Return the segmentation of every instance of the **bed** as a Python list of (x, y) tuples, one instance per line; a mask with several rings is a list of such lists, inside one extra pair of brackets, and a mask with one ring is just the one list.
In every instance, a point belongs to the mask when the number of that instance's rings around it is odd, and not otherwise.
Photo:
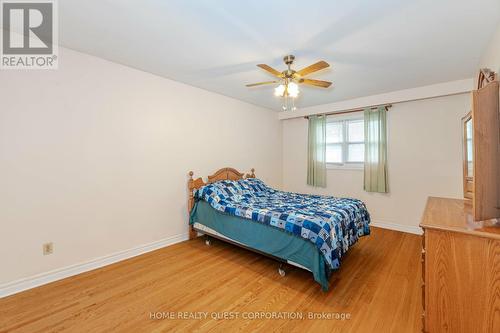
[(189, 173), (188, 187), (189, 191), (190, 240), (201, 234), (207, 236), (207, 245), (211, 244), (209, 237), (217, 238), (273, 258), (280, 262), (279, 273), (285, 275), (284, 267), (285, 263), (310, 271), (325, 292), (329, 289), (329, 278), (332, 271), (339, 268), (343, 257), (350, 247), (356, 243), (359, 237), (370, 234), (370, 217), (365, 205), (362, 201), (355, 199), (293, 193), (275, 190), (256, 178), (254, 168), (250, 173), (245, 175), (232, 168), (223, 168), (208, 177), (208, 181), (204, 182), (202, 178), (193, 179), (193, 172)]

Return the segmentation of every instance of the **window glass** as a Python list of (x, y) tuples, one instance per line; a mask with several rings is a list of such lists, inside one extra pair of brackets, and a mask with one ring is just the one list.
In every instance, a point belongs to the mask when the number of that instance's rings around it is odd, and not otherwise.
[(364, 160), (364, 144), (349, 144), (348, 149), (348, 162), (363, 162)]
[(348, 121), (348, 141), (351, 142), (363, 142), (364, 140), (364, 121), (362, 120), (358, 120), (354, 121)]
[(340, 144), (328, 144), (326, 147), (326, 159), (327, 163), (342, 163), (342, 145)]
[(336, 118), (335, 121), (331, 120), (326, 124), (326, 162), (333, 164), (343, 165), (347, 163), (353, 163), (362, 164), (364, 161), (364, 120), (361, 118), (350, 118), (342, 119)]
[(329, 143), (340, 143), (343, 141), (343, 137), (342, 122), (328, 122), (326, 128), (326, 142)]

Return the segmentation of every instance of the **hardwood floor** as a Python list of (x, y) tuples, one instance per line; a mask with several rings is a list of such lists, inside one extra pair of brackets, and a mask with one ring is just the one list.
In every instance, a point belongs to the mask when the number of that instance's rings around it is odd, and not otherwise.
[[(218, 331), (369, 332), (419, 332), (421, 328), (421, 293), (420, 236), (381, 229), (372, 227), (372, 235), (363, 238), (351, 249), (340, 270), (332, 275), (330, 292), (324, 293), (309, 273), (298, 268), (288, 267), (286, 277), (280, 277), (277, 272), (278, 264), (273, 260), (219, 241), (214, 241), (211, 247), (207, 247), (202, 238), (181, 243), (115, 264), (14, 295), (0, 300), (0, 332), (111, 332)], [(207, 319), (168, 319), (169, 312), (207, 312)], [(349, 315), (348, 319), (308, 319), (310, 312)], [(290, 317), (287, 319), (252, 319), (265, 311)], [(240, 318), (215, 321), (212, 316), (222, 316), (224, 312)], [(150, 318), (152, 313), (158, 314), (160, 319)], [(303, 315), (303, 320), (292, 318)], [(286, 311), (299, 314), (282, 314)]]

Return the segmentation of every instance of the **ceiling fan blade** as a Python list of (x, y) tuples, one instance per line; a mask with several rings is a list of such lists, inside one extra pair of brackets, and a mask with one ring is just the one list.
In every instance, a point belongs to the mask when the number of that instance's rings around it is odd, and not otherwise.
[(267, 82), (262, 82), (251, 84), (247, 84), (246, 87), (252, 87), (256, 86), (269, 84), (278, 83), (278, 81), (265, 81)]
[(280, 77), (282, 76), (282, 73), (269, 66), (265, 64), (258, 64), (257, 66), (265, 70), (275, 76)]
[(321, 87), (324, 88), (328, 88), (333, 83), (331, 82), (318, 80), (310, 79), (301, 79), (299, 82), (304, 84)]
[(327, 62), (323, 61), (320, 61), (316, 63), (309, 66), (298, 71), (297, 72), (300, 76), (304, 76), (309, 74), (326, 68), (330, 66)]

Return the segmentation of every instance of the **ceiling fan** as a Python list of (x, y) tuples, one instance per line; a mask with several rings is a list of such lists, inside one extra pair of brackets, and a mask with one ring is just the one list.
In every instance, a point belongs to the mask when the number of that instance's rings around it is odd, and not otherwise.
[[(276, 81), (268, 81), (250, 84), (245, 85), (251, 87), (270, 84), (280, 83), (280, 85), (275, 88), (275, 95), (281, 97), (285, 97), (285, 104), (282, 109), (286, 110), (289, 109), (287, 97), (291, 97), (292, 99), (297, 97), (299, 92), (298, 84), (304, 84), (324, 88), (330, 87), (332, 83), (327, 81), (317, 80), (304, 78), (305, 76), (326, 68), (330, 66), (326, 61), (320, 61), (315, 63), (298, 71), (291, 69), (291, 66), (295, 58), (293, 55), (287, 55), (283, 59), (288, 68), (281, 72), (265, 64), (258, 64), (257, 66), (265, 70), (280, 80)], [(294, 105), (292, 109), (296, 109)]]

